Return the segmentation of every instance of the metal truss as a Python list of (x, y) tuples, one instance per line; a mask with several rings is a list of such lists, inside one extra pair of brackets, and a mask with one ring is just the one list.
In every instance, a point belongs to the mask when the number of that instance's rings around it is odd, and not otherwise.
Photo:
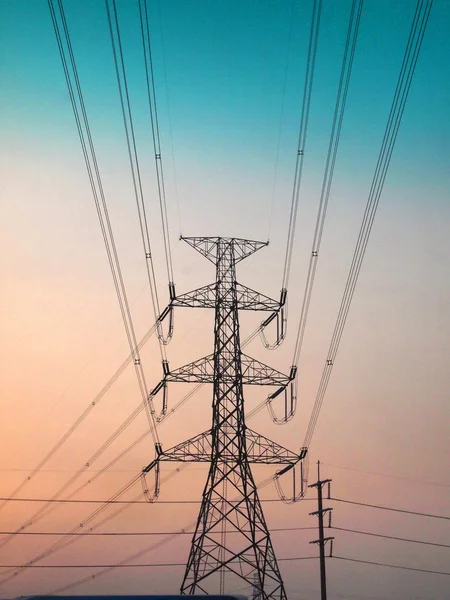
[[(305, 448), (301, 450), (300, 456), (262, 435), (250, 429), (246, 428), (245, 432), (248, 461), (252, 463), (279, 465), (296, 465), (300, 459), (304, 458), (306, 454)], [(211, 429), (181, 443), (166, 451), (160, 450), (158, 454), (157, 460), (167, 462), (210, 462), (213, 448), (212, 438), (213, 434)], [(223, 459), (233, 460), (234, 456), (232, 452), (233, 448), (228, 448), (228, 451), (224, 451), (222, 455)], [(150, 472), (154, 466), (154, 462), (143, 469), (145, 473)]]
[[(242, 383), (250, 385), (275, 385), (286, 387), (290, 381), (290, 377), (246, 355), (241, 354)], [(214, 353), (168, 373), (165, 379), (168, 382), (199, 383), (214, 383)], [(231, 381), (235, 378), (233, 373), (224, 373), (224, 377)]]
[(181, 589), (182, 594), (224, 593), (226, 581), (238, 578), (251, 586), (257, 585), (260, 600), (286, 600), (286, 594), (250, 465), (259, 464), (281, 466), (277, 476), (295, 467), (306, 455), (305, 447), (297, 454), (247, 427), (245, 423), (243, 385), (278, 386), (272, 397), (286, 389), (295, 375), (295, 369), (286, 375), (242, 353), (240, 343), (239, 310), (267, 311), (278, 312), (286, 301), (283, 292), (279, 302), (236, 282), (236, 264), (263, 247), (267, 243), (233, 238), (209, 237), (181, 238), (216, 266), (216, 282), (181, 295), (171, 297), (171, 303), (163, 314), (168, 314), (174, 307), (211, 308), (215, 309), (214, 350), (212, 354), (173, 370), (165, 363), (165, 379), (153, 390), (152, 396), (171, 382), (196, 383), (211, 383), (213, 387), (212, 428), (165, 451), (158, 443), (156, 447), (157, 458), (144, 468), (144, 474), (159, 468), (160, 462), (208, 462), (210, 466)]
[[(241, 284), (236, 284), (236, 297), (238, 310), (267, 311), (276, 312), (279, 308), (279, 302), (268, 297)], [(170, 304), (174, 307), (205, 308), (215, 308), (216, 298), (216, 284), (210, 284), (184, 294), (178, 295)]]

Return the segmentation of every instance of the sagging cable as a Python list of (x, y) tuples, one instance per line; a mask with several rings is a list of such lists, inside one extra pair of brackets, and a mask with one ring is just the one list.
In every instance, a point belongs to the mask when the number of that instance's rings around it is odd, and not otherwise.
[[(168, 388), (167, 383), (164, 377), (152, 390), (149, 395), (149, 401), (153, 402), (156, 395), (162, 390), (162, 407), (159, 415), (155, 415), (156, 422), (159, 423), (166, 417), (168, 404)], [(165, 376), (168, 374), (168, 365), (167, 361), (163, 361), (163, 371)]]
[[(147, 502), (152, 503), (156, 501), (159, 496), (160, 490), (160, 462), (159, 458), (162, 452), (161, 444), (157, 443), (155, 447), (156, 458), (146, 467), (142, 470), (141, 475), (141, 483), (143, 491), (144, 496)], [(146, 476), (150, 471), (154, 471), (154, 486), (151, 494), (148, 488)]]
[[(175, 288), (175, 284), (173, 282), (169, 282), (169, 292), (170, 302), (169, 304), (160, 315), (157, 320), (157, 335), (160, 342), (164, 345), (168, 345), (171, 340), (173, 336), (174, 328), (174, 311), (173, 302), (176, 298)], [(169, 317), (168, 333), (165, 337), (162, 330), (162, 322), (167, 318), (165, 317)]]
[[(279, 347), (283, 342), (286, 336), (287, 330), (287, 289), (283, 288), (281, 291), (279, 308), (270, 315), (266, 320), (262, 322), (259, 331), (262, 342), (266, 349), (273, 350)], [(265, 328), (276, 318), (276, 339), (274, 343), (269, 343), (265, 334)]]
[[(290, 381), (287, 385), (281, 387), (268, 396), (266, 403), (271, 418), (274, 423), (280, 425), (287, 423), (294, 417), (297, 407), (297, 382), (296, 377), (297, 371), (297, 367), (293, 366), (291, 369), (289, 377)], [(284, 393), (284, 417), (278, 418), (272, 406), (273, 399)]]
[[(303, 464), (303, 459), (296, 463), (290, 464), (286, 467), (275, 473), (274, 481), (280, 500), (286, 504), (291, 504), (300, 501), (306, 495), (307, 485), (307, 479), (305, 478)], [(281, 476), (290, 471), (292, 472), (292, 496), (287, 496), (284, 492), (279, 480)], [(301, 463), (297, 473), (297, 469), (295, 468), (298, 463)]]

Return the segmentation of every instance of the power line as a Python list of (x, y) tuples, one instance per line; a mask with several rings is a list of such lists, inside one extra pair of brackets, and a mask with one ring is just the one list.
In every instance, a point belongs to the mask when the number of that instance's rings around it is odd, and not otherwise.
[(117, 498), (133, 487), (140, 480), (140, 474), (133, 478), (117, 492), (112, 497), (107, 503), (103, 503), (100, 507), (96, 509), (86, 518), (82, 522), (78, 524), (62, 538), (52, 544), (31, 560), (25, 565), (18, 567), (18, 570), (13, 572), (12, 574), (6, 573), (6, 577), (0, 580), (0, 585), (8, 582), (29, 567), (42, 560), (63, 547), (71, 543), (74, 535), (79, 530), (83, 528), (99, 515), (109, 504), (114, 504)]
[[(58, 21), (53, 0), (48, 0), (49, 8), (75, 119), (98, 216), (125, 328), (130, 348), (130, 356), (134, 361), (135, 369), (142, 397), (142, 408), (146, 409), (154, 442), (159, 442), (154, 415), (153, 400), (149, 397), (139, 354), (139, 349), (153, 332), (152, 328), (138, 345), (136, 338), (132, 319), (115, 244), (102, 183), (79, 78), (62, 1), (58, 0), (58, 5), (60, 16)], [(125, 368), (130, 360), (129, 356), (108, 383), (74, 424), (36, 467), (29, 478), (35, 475), (39, 470), (64, 443), (84, 420)], [(53, 497), (59, 497), (112, 442), (122, 432), (141, 410), (132, 414), (94, 455)], [(62, 38), (60, 20), (69, 57), (68, 61)], [(25, 484), (25, 480), (13, 491), (13, 497)], [(31, 518), (32, 522), (45, 511), (45, 507)], [(12, 538), (7, 538), (0, 543), (1, 548)], [(29, 521), (21, 528), (29, 526)]]
[(426, 28), (432, 4), (432, 0), (425, 2), (418, 0), (416, 10), (411, 27), (387, 123), (358, 237), (335, 326), (311, 416), (305, 436), (303, 446), (309, 447), (316, 425), (331, 374), (351, 305), (354, 293), (361, 269), (377, 210), (399, 129)]
[(303, 297), (300, 317), (292, 364), (298, 366), (304, 337), (316, 272), (317, 265), (325, 223), (330, 194), (340, 140), (352, 70), (360, 24), (363, 5), (363, 0), (353, 0), (350, 16), (340, 77), (336, 99), (334, 114), (321, 191), (307, 276)]
[[(122, 363), (104, 386), (89, 403), (82, 413), (62, 436), (53, 446), (35, 467), (31, 470), (22, 470), (29, 471), (28, 475), (14, 490), (11, 494), (11, 497), (15, 497), (36, 474), (42, 471), (43, 468), (55, 454), (78, 428), (95, 408), (131, 362), (134, 358), (135, 352), (131, 352), (128, 356)], [(146, 333), (137, 346), (136, 350), (139, 351), (155, 332), (156, 326), (154, 325)], [(0, 510), (4, 507), (5, 502), (0, 503)], [(10, 468), (8, 471), (12, 471)]]
[[(141, 363), (135, 331), (111, 224), (106, 200), (85, 104), (63, 5), (61, 0), (57, 0), (57, 4), (59, 11), (59, 20), (56, 14), (55, 7), (56, 0), (47, 0), (65, 77), (88, 175), (105, 246), (116, 293), (130, 350), (133, 355), (136, 375), (150, 426), (155, 424), (155, 418), (152, 398), (148, 398), (144, 372)], [(158, 435), (155, 429), (153, 433), (154, 443), (159, 443)], [(64, 34), (65, 46), (62, 40)]]
[[(16, 535), (33, 524), (36, 524), (43, 516), (48, 515), (51, 510), (62, 504), (55, 501), (71, 484), (75, 482), (78, 478), (109, 446), (125, 429), (124, 424), (121, 425), (100, 448), (75, 474), (72, 478), (57, 491), (47, 504), (36, 512), (18, 529), (0, 542), (0, 548), (7, 544)], [(114, 464), (140, 443), (152, 432), (152, 428), (150, 428), (114, 458), (91, 478), (71, 493), (64, 501), (69, 501), (78, 493), (84, 489), (109, 469)], [(189, 392), (166, 414), (161, 419), (161, 423), (174, 413), (177, 409), (187, 402), (204, 384), (198, 384)], [(126, 421), (130, 422), (143, 410), (143, 406), (139, 405), (138, 407)], [(116, 380), (114, 375), (103, 389)], [(249, 339), (243, 342), (243, 348), (249, 343)], [(106, 501), (103, 508), (105, 508), (109, 505), (109, 501)], [(109, 517), (100, 523), (108, 522)], [(10, 497), (6, 502), (16, 498)], [(125, 504), (119, 511), (128, 506)], [(251, 419), (252, 413), (246, 417)], [(180, 469), (174, 472), (175, 475)], [(96, 509), (97, 514), (100, 509)], [(71, 541), (76, 541), (76, 537)]]
[(338, 465), (326, 462), (327, 463), (321, 463), (331, 467), (346, 470), (382, 477), (412, 482), (427, 485), (431, 485), (441, 487), (450, 487), (450, 483), (437, 482), (433, 481), (424, 480), (402, 476), (399, 476), (362, 469), (340, 465)]
[[(161, 536), (177, 534), (178, 535), (192, 535), (193, 531), (179, 530), (181, 531), (157, 532), (82, 532), (75, 534), (77, 537), (81, 537), (85, 536), (89, 537), (128, 536)], [(45, 531), (35, 532), (18, 532), (18, 533), (6, 531), (0, 531), (0, 535), (8, 535), (14, 533), (17, 535), (42, 536), (64, 536), (68, 534), (68, 532), (49, 532)], [(282, 527), (280, 528), (271, 528), (271, 532), (301, 531), (302, 530), (316, 530), (318, 527)]]
[(288, 229), (285, 258), (282, 283), (282, 288), (287, 289), (289, 278), (294, 240), (299, 200), (303, 169), (304, 155), (308, 126), (313, 82), (321, 13), (322, 0), (315, 0), (311, 20), (310, 34), (307, 59), (299, 132), (296, 163)]
[(347, 557), (337, 556), (333, 555), (333, 559), (341, 560), (358, 563), (373, 565), (390, 568), (406, 570), (432, 574), (436, 574), (441, 575), (450, 576), (450, 572), (437, 571), (425, 569), (396, 565), (383, 563), (372, 561), (368, 561), (360, 559), (355, 559)]
[[(21, 526), (17, 531), (22, 530), (39, 521), (44, 515), (48, 514), (48, 507), (53, 504), (57, 504), (71, 502), (75, 502), (71, 498), (61, 499), (60, 497), (82, 475), (88, 467), (96, 461), (125, 430), (144, 409), (143, 404), (139, 404), (138, 406), (116, 430), (88, 460), (84, 462), (82, 466), (70, 479), (63, 484), (51, 498), (45, 499), (41, 499), (40, 502), (45, 502), (44, 506), (39, 509), (26, 521)], [(21, 500), (16, 497), (11, 497), (7, 498), (0, 498), (1, 503), (10, 501), (15, 502)], [(0, 542), (0, 548), (4, 547), (14, 536), (13, 535), (6, 538)], [(89, 483), (85, 483), (83, 486), (71, 494), (72, 496)], [(89, 482), (100, 475), (98, 474), (89, 480)], [(150, 427), (148, 434), (153, 431)]]
[[(72, 565), (68, 564), (58, 565), (28, 565), (27, 568), (48, 569), (76, 569), (80, 568), (84, 569), (93, 568), (103, 568), (107, 569), (128, 568), (164, 567), (185, 567), (185, 563), (155, 563), (133, 564), (123, 564), (119, 563), (117, 564), (94, 564)], [(313, 556), (309, 556), (305, 557), (286, 557), (276, 559), (279, 561), (295, 561), (316, 559), (319, 557)], [(23, 568), (25, 565), (0, 565), (0, 568)]]
[[(138, 155), (135, 136), (128, 85), (116, 4), (115, 0), (105, 0), (105, 4), (107, 15), (118, 89), (119, 93), (121, 109), (127, 144), (129, 163), (132, 179), (138, 217), (147, 273), (155, 319), (156, 322), (160, 314), (160, 308), (148, 224)], [(160, 343), (161, 360), (166, 360), (165, 350)]]
[[(125, 564), (137, 559), (152, 551), (165, 545), (177, 537), (179, 533), (175, 533), (165, 537), (128, 557), (120, 562), (120, 564)], [(108, 567), (92, 575), (83, 578), (59, 588), (53, 590), (49, 593), (53, 595), (61, 593), (85, 583), (98, 578), (112, 571), (116, 567)], [(272, 481), (273, 477), (268, 477), (259, 484), (258, 487), (260, 489), (264, 487)], [(197, 524), (195, 520), (184, 527), (181, 531), (189, 530)], [(115, 512), (115, 516), (127, 508), (128, 508), (128, 505), (123, 505)], [(102, 520), (96, 527), (98, 527), (110, 520), (111, 516)], [(70, 541), (66, 545), (77, 541), (78, 537), (73, 537), (73, 534)], [(57, 551), (50, 547), (51, 552)], [(12, 575), (9, 579), (12, 579), (16, 575)], [(32, 561), (40, 560), (39, 557)]]
[[(17, 498), (0, 497), (0, 501), (40, 503), (76, 504), (103, 504), (107, 505), (120, 504), (148, 504), (148, 500), (129, 500), (79, 499), (70, 499), (34, 498)], [(157, 504), (196, 504), (201, 502), (201, 498), (197, 499), (179, 500), (158, 500)], [(274, 498), (270, 499), (260, 499), (260, 502), (278, 502), (283, 501), (279, 498)], [(234, 502), (226, 500), (230, 505)], [(309, 498), (305, 498), (305, 500), (313, 500)], [(172, 471), (172, 473), (176, 473), (178, 471)], [(140, 471), (138, 477), (141, 477)]]
[(399, 541), (426, 545), (433, 546), (437, 547), (450, 548), (450, 544), (445, 544), (413, 539), (399, 537), (388, 535), (378, 534), (376, 533), (350, 529), (340, 527), (332, 526), (332, 529), (347, 532), (374, 537), (395, 540)]
[[(103, 503), (100, 507), (96, 509), (87, 517), (59, 540), (55, 542), (16, 571), (12, 569), (3, 574), (7, 576), (0, 581), (0, 585), (8, 582), (24, 571), (30, 566), (46, 558), (57, 551), (71, 544), (76, 542), (79, 538), (77, 534), (81, 529), (85, 529), (87, 525), (111, 505), (116, 503), (117, 498), (133, 487), (133, 486), (140, 479), (140, 475), (133, 479), (107, 501)], [(133, 555), (123, 561), (124, 564), (133, 560), (142, 555), (167, 543), (176, 537), (178, 532), (168, 536)], [(103, 519), (96, 527), (99, 527), (124, 510), (134, 503), (143, 503), (137, 499), (141, 496), (141, 492), (135, 499), (122, 504), (118, 510), (112, 515)], [(54, 594), (71, 588), (85, 581), (83, 580), (52, 592)], [(262, 481), (258, 487), (260, 488), (264, 487), (273, 480), (272, 476)], [(193, 527), (196, 523), (196, 521), (187, 525), (183, 530)], [(107, 573), (110, 569), (109, 567), (99, 574)], [(278, 499), (268, 501), (279, 501)], [(193, 504), (199, 501), (192, 501)]]
[(371, 504), (343, 499), (337, 498), (330, 498), (330, 500), (349, 504), (367, 507), (384, 510), (400, 513), (408, 514), (413, 515), (446, 520), (450, 520), (450, 516), (439, 515), (408, 510)]
[(282, 99), (280, 113), (275, 160), (274, 177), (270, 202), (269, 207), (269, 221), (267, 239), (270, 240), (272, 224), (274, 203), (275, 199), (275, 194), (278, 172), (282, 129), (285, 106), (285, 102), (287, 83), (288, 70), (291, 47), (293, 27), (293, 19), (295, 3), (295, 0), (291, 0), (289, 28), (287, 39), (287, 50), (285, 67), (284, 72), (284, 79), (282, 89)]
[(181, 236), (181, 223), (180, 206), (178, 194), (177, 171), (176, 166), (173, 136), (171, 113), (171, 109), (169, 97), (168, 83), (166, 66), (165, 55), (165, 48), (162, 21), (161, 2), (158, 0), (157, 5), (159, 19), (162, 55), (162, 62), (164, 79), (168, 121), (169, 129), (169, 135), (171, 148), (174, 185), (174, 193), (176, 201), (178, 228), (179, 235)]
[(150, 117), (151, 122), (153, 146), (155, 159), (155, 166), (157, 177), (157, 183), (161, 217), (167, 272), (169, 284), (169, 289), (174, 280), (173, 271), (168, 218), (162, 157), (159, 125), (156, 96), (154, 72), (153, 65), (147, 0), (139, 0), (139, 10), (146, 79), (146, 83)]

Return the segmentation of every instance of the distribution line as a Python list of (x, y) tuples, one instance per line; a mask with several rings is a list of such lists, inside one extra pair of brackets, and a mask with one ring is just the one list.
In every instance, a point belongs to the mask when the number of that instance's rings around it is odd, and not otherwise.
[[(87, 529), (85, 525), (98, 516), (103, 512), (105, 508), (109, 507), (110, 503), (107, 502), (101, 507), (97, 509), (77, 527), (73, 528), (72, 531), (63, 533), (63, 537), (59, 540), (55, 542), (50, 546), (40, 555), (28, 562), (27, 565), (33, 564), (77, 542), (79, 538), (85, 535), (94, 535), (98, 529), (122, 513), (130, 507), (130, 504), (122, 504), (110, 514), (104, 517), (98, 522)], [(119, 496), (124, 493), (134, 485), (133, 480), (118, 493)], [(167, 481), (173, 477), (174, 473), (172, 472), (162, 479), (162, 483)], [(133, 498), (133, 501), (138, 501), (142, 496), (142, 490), (138, 495)], [(13, 571), (12, 567), (1, 575), (7, 575)], [(181, 470), (186, 467), (183, 466), (179, 469)], [(112, 501), (111, 504), (116, 504)]]
[(439, 519), (446, 520), (450, 520), (450, 516), (440, 515), (433, 514), (402, 509), (372, 504), (354, 501), (344, 499), (340, 498), (335, 498), (331, 497), (330, 500), (337, 502), (339, 502), (366, 507), (383, 510), (401, 513), (419, 516)]
[[(121, 561), (119, 564), (125, 564), (137, 559), (144, 555), (165, 545), (177, 537), (180, 532), (188, 530), (195, 527), (197, 521), (195, 520), (184, 527), (177, 532), (164, 538), (163, 539), (148, 546)], [(64, 592), (83, 583), (90, 581), (108, 573), (116, 567), (108, 567), (94, 574), (81, 579), (49, 592), (52, 595)], [(273, 480), (273, 477), (268, 477), (259, 484), (258, 488), (263, 488)], [(126, 507), (122, 507), (119, 511), (124, 509)]]
[(419, 0), (417, 6), (406, 47), (395, 92), (378, 159), (353, 257), (332, 338), (325, 363), (315, 402), (304, 440), (304, 446), (309, 448), (315, 428), (329, 381), (342, 336), (361, 269), (384, 184), (412, 80), (426, 28), (432, 4), (431, 0), (424, 3)]
[[(145, 432), (136, 440), (114, 458), (97, 473), (73, 492), (66, 498), (58, 502), (61, 496), (103, 453), (135, 419), (144, 410), (141, 403), (108, 439), (95, 453), (89, 460), (84, 462), (81, 468), (54, 494), (52, 498), (45, 500), (45, 505), (33, 514), (20, 528), (0, 542), (0, 549), (13, 539), (15, 535), (40, 521), (44, 516), (48, 515), (52, 508), (57, 506), (65, 502), (71, 502), (73, 497), (89, 485), (104, 473), (114, 464), (134, 448), (152, 432), (151, 428)], [(164, 420), (174, 413), (177, 408), (182, 405), (196, 392), (196, 387), (182, 398), (172, 410), (164, 418)], [(3, 502), (16, 501), (17, 497), (11, 497)]]
[[(47, 514), (50, 506), (55, 503), (74, 502), (74, 500), (68, 499), (61, 499), (62, 494), (87, 470), (90, 465), (96, 461), (134, 420), (143, 410), (143, 406), (140, 404), (108, 439), (83, 465), (63, 486), (59, 488), (57, 492), (49, 499), (41, 500), (45, 505), (36, 511), (17, 531), (21, 531), (36, 523)], [(13, 539), (15, 534), (3, 539), (0, 543), (0, 549)], [(8, 501), (12, 502), (21, 501), (16, 497), (10, 497), (8, 498), (1, 498), (0, 501)]]
[(357, 534), (387, 539), (405, 542), (420, 544), (438, 547), (446, 548), (450, 548), (450, 544), (445, 544), (413, 539), (408, 538), (404, 538), (390, 535), (385, 535), (376, 533), (350, 529), (340, 527), (332, 526), (332, 529)]
[[(82, 413), (57, 442), (53, 446), (44, 457), (25, 478), (13, 491), (10, 495), (11, 499), (15, 497), (35, 475), (41, 471), (42, 469), (54, 455), (65, 443), (84, 421), (99, 403), (126, 368), (134, 358), (134, 354), (132, 351), (108, 381), (88, 405)], [(145, 335), (139, 343), (136, 349), (139, 351), (155, 332), (156, 326), (154, 325)], [(7, 501), (0, 502), (0, 510), (4, 507)]]
[[(133, 355), (136, 375), (149, 422), (151, 424), (156, 424), (152, 398), (148, 397), (144, 373), (140, 357), (131, 313), (123, 278), (107, 205), (95, 150), (73, 50), (63, 6), (62, 0), (48, 0), (48, 4), (61, 60), (81, 145), (106, 251), (125, 330), (130, 350)], [(160, 443), (155, 429), (153, 435), (155, 443)], [(59, 20), (56, 14), (55, 5), (59, 8)]]
[[(86, 536), (91, 537), (106, 537), (110, 536), (114, 537), (119, 536), (140, 536), (138, 537), (147, 536), (163, 536), (175, 534), (180, 535), (192, 535), (195, 531), (183, 531), (174, 532), (176, 531), (163, 532), (117, 532), (119, 531), (111, 532), (83, 532), (75, 534), (78, 537)], [(21, 532), (17, 535), (44, 536), (64, 536), (68, 534), (68, 532), (46, 532), (41, 531), (37, 532)], [(293, 527), (271, 528), (271, 532), (301, 531), (306, 530), (317, 530), (317, 527), (314, 527)], [(4, 531), (0, 531), (0, 535), (6, 535), (14, 532)], [(347, 532), (351, 530), (343, 530)]]
[[(66, 537), (54, 544), (41, 555), (33, 559), (30, 564), (47, 556), (58, 550), (68, 544), (76, 541), (77, 537), (73, 537), (80, 527), (83, 527), (110, 505), (118, 503), (117, 498), (130, 488), (135, 480), (134, 478), (129, 484), (117, 492), (113, 497), (106, 501), (102, 501), (102, 505), (92, 513), (88, 517), (81, 525), (74, 528)], [(0, 545), (4, 545), (14, 537), (19, 532), (33, 524), (37, 523), (39, 519), (49, 512), (46, 507), (53, 505), (55, 506), (69, 502), (84, 502), (82, 501), (74, 501), (69, 497), (58, 502), (58, 498), (54, 497), (46, 501), (46, 505), (38, 511), (20, 528), (10, 536), (5, 538)], [(168, 413), (163, 417), (163, 421), (176, 411), (176, 409), (183, 404), (198, 391), (203, 384), (199, 384), (190, 392)], [(108, 464), (107, 467), (111, 466), (118, 458), (122, 458), (129, 450), (133, 448), (147, 436), (151, 432), (149, 431), (143, 434), (115, 459)], [(133, 504), (141, 503), (137, 499), (130, 501), (120, 501), (123, 505), (119, 512), (124, 508)], [(95, 478), (92, 478), (72, 494), (71, 497), (89, 484)], [(273, 480), (272, 476), (262, 483), (261, 487)], [(262, 502), (278, 502), (282, 499), (269, 499)], [(198, 499), (191, 501), (182, 501), (182, 503), (198, 503)], [(159, 501), (166, 503), (179, 503), (179, 501)], [(142, 407), (138, 407), (135, 412), (137, 414), (142, 411)], [(96, 478), (106, 470), (106, 466), (103, 470), (96, 474)], [(9, 578), (6, 580), (1, 580), (0, 584), (6, 582)], [(106, 522), (110, 518), (106, 518), (102, 523)], [(174, 475), (179, 471), (176, 471), (172, 473)]]
[(377, 562), (351, 558), (347, 557), (337, 556), (333, 555), (332, 559), (347, 561), (358, 563), (378, 566), (383, 567), (406, 570), (439, 575), (450, 576), (450, 572), (445, 572), (412, 567), (403, 566)]
[[(41, 518), (48, 515), (52, 509), (58, 506), (55, 500), (59, 498), (84, 472), (88, 471), (89, 467), (97, 460), (110, 445), (142, 411), (144, 407), (140, 404), (126, 420), (126, 427), (123, 422), (101, 447), (89, 460), (84, 462), (81, 468), (55, 493), (50, 501), (46, 501), (46, 505), (33, 514), (25, 523), (8, 537), (0, 541), (0, 548), (7, 544), (16, 535), (33, 524), (39, 522)], [(140, 443), (152, 432), (152, 428), (149, 429), (122, 451), (87, 481), (71, 493), (65, 500), (70, 500), (77, 494), (91, 484)], [(160, 424), (174, 413), (177, 409), (186, 403), (200, 388), (203, 384), (199, 384), (189, 392), (161, 419)], [(128, 360), (127, 358), (102, 390), (106, 392), (112, 384), (117, 378), (119, 372)], [(15, 493), (3, 501), (0, 499), (3, 505), (10, 501), (15, 500), (17, 491), (15, 489)], [(145, 336), (140, 344), (144, 344)]]
[[(95, 568), (104, 568), (108, 569), (125, 568), (163, 567), (176, 567), (181, 566), (185, 567), (185, 563), (157, 563), (135, 564), (123, 564), (119, 563), (117, 564), (91, 564), (73, 565), (69, 564), (61, 565), (58, 564), (54, 565), (32, 565), (28, 568), (51, 569), (75, 569), (80, 568), (84, 569)], [(303, 560), (316, 559), (319, 557), (313, 556), (308, 556), (306, 557), (286, 557), (276, 559), (279, 561), (296, 561)], [(0, 568), (19, 568), (23, 565), (0, 565)]]
[(113, 495), (109, 502), (103, 504), (92, 513), (82, 522), (78, 524), (68, 533), (62, 538), (61, 538), (17, 570), (10, 574), (8, 572), (6, 577), (0, 580), (0, 585), (6, 584), (29, 567), (46, 558), (63, 547), (67, 542), (71, 543), (72, 539), (77, 539), (73, 537), (77, 531), (84, 528), (88, 524), (109, 505), (108, 504), (113, 502), (124, 493), (133, 487), (140, 479), (140, 473), (138, 475), (132, 478), (129, 482)]
[(383, 473), (373, 471), (365, 469), (362, 469), (329, 463), (320, 463), (327, 466), (339, 469), (347, 470), (386, 478), (393, 479), (415, 483), (440, 487), (450, 487), (450, 483), (439, 482), (420, 479)]
[[(0, 499), (15, 502), (41, 503), (74, 504), (103, 504), (106, 506), (117, 504), (148, 504), (148, 500), (116, 500), (94, 499), (65, 499), (31, 498), (8, 498), (4, 497)], [(158, 500), (157, 504), (171, 504), (175, 505), (184, 504), (197, 504), (201, 501), (201, 497), (197, 499), (173, 500)], [(260, 502), (280, 502), (280, 498), (274, 498), (272, 499), (260, 499)], [(176, 471), (172, 471), (172, 477), (178, 472)], [(232, 505), (233, 501), (226, 501)], [(21, 532), (13, 532), (14, 535)], [(311, 497), (309, 500), (314, 501)]]

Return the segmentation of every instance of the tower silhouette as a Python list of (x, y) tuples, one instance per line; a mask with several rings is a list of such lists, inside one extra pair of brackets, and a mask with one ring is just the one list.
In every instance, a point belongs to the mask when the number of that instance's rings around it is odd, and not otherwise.
[(158, 391), (169, 382), (213, 383), (212, 428), (165, 451), (156, 445), (156, 459), (143, 469), (144, 474), (158, 468), (161, 461), (208, 462), (210, 466), (181, 589), (182, 594), (207, 593), (224, 593), (226, 576), (238, 577), (252, 587), (256, 585), (261, 599), (286, 599), (286, 594), (251, 468), (252, 463), (282, 465), (281, 474), (291, 469), (307, 455), (304, 447), (296, 454), (247, 427), (245, 422), (243, 385), (261, 385), (278, 386), (272, 397), (286, 390), (295, 373), (288, 376), (242, 353), (240, 340), (239, 311), (244, 310), (277, 312), (281, 303), (236, 282), (236, 264), (263, 247), (267, 243), (233, 238), (211, 237), (182, 238), (216, 266), (216, 282), (171, 299), (170, 307), (202, 307), (215, 309), (214, 353), (172, 371), (167, 366), (164, 381), (154, 390)]

